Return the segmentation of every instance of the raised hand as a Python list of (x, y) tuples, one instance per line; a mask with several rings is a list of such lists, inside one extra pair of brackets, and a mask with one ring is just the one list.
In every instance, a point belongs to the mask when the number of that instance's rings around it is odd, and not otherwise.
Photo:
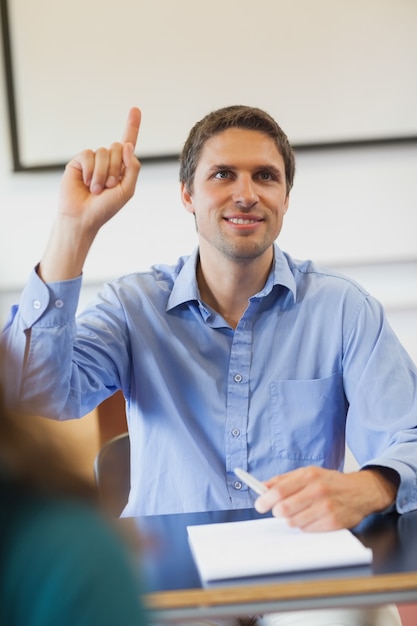
[(113, 143), (108, 149), (100, 147), (97, 151), (85, 150), (70, 161), (66, 167), (61, 185), (58, 215), (45, 252), (39, 266), (38, 273), (45, 282), (59, 281), (74, 278), (81, 273), (86, 257), (98, 230), (122, 208), (134, 194), (137, 179), (140, 169), (140, 164), (134, 153), (141, 120), (141, 112), (137, 107), (130, 109), (125, 130), (121, 142)]
[(108, 148), (100, 148), (95, 151), (85, 150), (70, 161), (66, 167), (61, 185), (60, 204), (59, 210), (61, 214), (75, 218), (82, 219), (85, 225), (97, 231), (101, 226), (120, 210), (133, 195), (140, 168), (140, 164), (134, 153), (140, 125), (141, 115), (138, 108), (132, 108), (129, 113), (124, 134), (121, 142), (114, 143)]

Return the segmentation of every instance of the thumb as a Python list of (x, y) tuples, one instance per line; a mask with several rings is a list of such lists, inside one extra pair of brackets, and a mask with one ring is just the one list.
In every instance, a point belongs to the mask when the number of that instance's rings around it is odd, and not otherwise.
[(123, 156), (124, 172), (121, 184), (125, 191), (130, 196), (132, 196), (135, 188), (141, 165), (134, 153), (134, 147), (131, 142), (127, 142), (123, 148)]

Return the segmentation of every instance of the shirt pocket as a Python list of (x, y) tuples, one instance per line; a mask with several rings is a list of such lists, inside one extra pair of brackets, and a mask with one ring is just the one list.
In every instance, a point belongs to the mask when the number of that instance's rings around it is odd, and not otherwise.
[(342, 375), (337, 373), (325, 378), (306, 380), (275, 380), (270, 383), (271, 409), (270, 419), (273, 447), (278, 458), (294, 461), (287, 469), (310, 464), (314, 464), (332, 468), (339, 468), (344, 459), (345, 441), (345, 426), (347, 410), (347, 401), (344, 393)]

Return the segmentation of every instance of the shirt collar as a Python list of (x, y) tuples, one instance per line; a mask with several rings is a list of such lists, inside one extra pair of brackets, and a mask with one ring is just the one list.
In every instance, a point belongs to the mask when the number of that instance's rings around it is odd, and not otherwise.
[(200, 300), (200, 296), (196, 278), (196, 270), (199, 251), (197, 247), (192, 254), (186, 259), (178, 274), (173, 286), (173, 288), (167, 304), (167, 311), (186, 302), (194, 301), (199, 302)]
[(269, 280), (272, 280), (272, 286), (283, 286), (293, 293), (294, 303), (296, 300), (296, 291), (297, 293), (296, 283), (291, 266), (288, 259), (287, 255), (283, 253), (276, 243), (274, 245), (274, 262), (272, 270), (264, 289), (266, 290)]
[[(186, 259), (177, 276), (167, 305), (167, 311), (187, 302), (193, 301), (200, 302), (201, 300), (196, 278), (196, 269), (199, 252), (197, 247), (192, 254)], [(274, 261), (272, 269), (264, 287), (256, 296), (261, 297), (265, 296), (271, 292), (274, 286), (283, 286), (292, 292), (295, 302), (296, 296), (296, 283), (286, 256), (280, 249), (277, 244), (274, 244)]]

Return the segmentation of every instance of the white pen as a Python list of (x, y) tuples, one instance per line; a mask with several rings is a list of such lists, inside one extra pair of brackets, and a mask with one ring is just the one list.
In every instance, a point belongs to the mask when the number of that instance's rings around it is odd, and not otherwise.
[(244, 470), (240, 468), (235, 468), (234, 471), (237, 477), (245, 483), (253, 490), (260, 496), (268, 490), (266, 486), (260, 481), (250, 474)]

